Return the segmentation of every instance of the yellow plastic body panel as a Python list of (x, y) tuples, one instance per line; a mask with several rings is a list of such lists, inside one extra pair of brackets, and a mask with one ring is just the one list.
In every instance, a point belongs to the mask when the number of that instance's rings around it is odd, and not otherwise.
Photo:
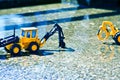
[[(38, 29), (34, 27), (31, 27), (31, 28), (22, 28), (21, 30), (24, 31), (24, 36), (23, 35), (21, 35), (21, 37), (20, 37), (20, 43), (22, 47), (22, 49), (27, 49), (29, 45), (31, 42), (36, 42), (40, 47), (43, 47), (44, 44), (45, 44), (46, 40), (43, 41), (42, 43), (38, 37)], [(33, 31), (35, 32), (34, 37), (33, 37)], [(29, 33), (29, 37), (28, 37), (28, 33)], [(22, 34), (22, 33), (21, 34)]]
[(41, 42), (40, 43), (40, 48), (43, 47), (46, 42), (46, 39), (45, 39)]
[[(19, 44), (21, 46), (21, 50), (26, 49), (28, 48), (30, 43), (32, 42), (36, 42), (39, 46), (39, 47), (43, 47), (46, 42), (45, 38), (42, 42), (41, 42), (39, 38), (38, 37), (38, 29), (34, 27), (29, 27), (31, 28), (21, 28), (21, 34), (19, 42), (16, 44)], [(10, 50), (12, 45), (13, 45), (13, 43), (11, 44), (7, 44), (9, 45), (5, 46), (8, 50)], [(37, 47), (33, 46), (33, 50)], [(33, 30), (35, 33), (33, 37)], [(15, 52), (17, 52), (17, 49), (15, 49)], [(23, 31), (24, 33), (25, 34), (22, 33)], [(29, 36), (28, 34), (29, 32)]]
[[(13, 45), (13, 43), (9, 44), (5, 46), (7, 49), (8, 50), (10, 50)], [(16, 43), (19, 44), (21, 47), (21, 44), (20, 43)], [(17, 52), (17, 49), (14, 51)]]
[[(20, 29), (22, 30), (21, 34), (22, 34), (20, 38), (20, 43), (22, 47), (22, 49), (27, 49), (30, 43), (33, 42), (38, 42), (36, 43), (40, 44), (40, 40), (38, 38), (38, 29), (34, 27), (30, 27), (32, 28), (24, 28)], [(32, 35), (33, 30), (34, 30), (36, 34), (34, 35), (36, 36), (32, 37), (33, 33)]]
[(39, 44), (40, 44), (40, 40), (37, 38), (31, 38), (21, 37), (20, 40), (20, 42), (22, 49), (27, 49), (29, 45), (31, 42), (35, 42)]
[[(97, 36), (99, 40), (104, 40), (108, 39), (109, 35), (110, 36), (114, 37), (117, 32), (119, 32), (119, 30), (118, 29), (114, 27), (113, 23), (109, 21), (103, 21), (103, 22), (98, 31), (98, 32)], [(105, 37), (102, 37), (102, 33), (104, 32), (105, 33)], [(106, 27), (109, 26), (110, 27), (110, 31), (109, 28)]]
[(12, 45), (14, 44), (12, 43), (10, 44), (9, 44), (6, 46), (4, 46), (8, 49), (6, 50), (10, 50)]

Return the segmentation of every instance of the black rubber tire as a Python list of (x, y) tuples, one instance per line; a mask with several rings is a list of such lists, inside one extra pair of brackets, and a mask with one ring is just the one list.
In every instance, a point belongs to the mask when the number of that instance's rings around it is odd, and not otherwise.
[(119, 45), (120, 45), (120, 41), (118, 41), (118, 37), (120, 37), (120, 32), (118, 32), (118, 34), (117, 32), (113, 38), (116, 44)]
[[(30, 53), (37, 53), (39, 51), (39, 47), (38, 43), (35, 42), (31, 42), (29, 45), (28, 49)], [(36, 50), (32, 50), (32, 46), (35, 45), (36, 45), (37, 49)]]
[[(21, 46), (18, 44), (13, 44), (11, 47), (10, 52), (12, 56), (20, 56), (21, 54)], [(15, 47), (16, 48), (20, 49), (19, 50), (16, 54), (14, 51)]]
[(11, 50), (8, 50), (5, 46), (4, 49), (8, 54), (10, 51)]

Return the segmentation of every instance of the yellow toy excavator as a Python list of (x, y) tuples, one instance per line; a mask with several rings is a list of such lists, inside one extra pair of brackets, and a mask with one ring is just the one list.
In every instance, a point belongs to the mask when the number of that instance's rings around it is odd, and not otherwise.
[(65, 44), (64, 40), (65, 38), (61, 27), (56, 23), (50, 31), (46, 33), (46, 35), (41, 39), (39, 39), (38, 34), (38, 28), (34, 27), (25, 28), (21, 28), (21, 35), (20, 37), (16, 36), (15, 35), (15, 30), (14, 28), (14, 33), (13, 35), (2, 38), (0, 38), (0, 47), (4, 47), (7, 52), (12, 53), (10, 54), (14, 56), (21, 55), (21, 50), (26, 50), (32, 53), (34, 53), (38, 52), (39, 48), (43, 47), (45, 43), (51, 36), (57, 32), (58, 32), (59, 46), (59, 47), (64, 48), (65, 48)]
[[(98, 31), (97, 36), (99, 40), (103, 41), (107, 39), (108, 39), (109, 36), (113, 36), (112, 37), (116, 44), (120, 45), (120, 33), (118, 29), (119, 28), (115, 28), (112, 22), (108, 21), (103, 21), (101, 26), (100, 27)], [(103, 33), (104, 33), (104, 34), (103, 35)]]

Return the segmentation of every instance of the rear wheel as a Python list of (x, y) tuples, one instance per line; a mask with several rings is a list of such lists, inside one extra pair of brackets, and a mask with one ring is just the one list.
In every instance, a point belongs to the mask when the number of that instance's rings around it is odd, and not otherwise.
[(34, 53), (38, 52), (39, 48), (39, 47), (38, 43), (34, 42), (31, 42), (29, 45), (28, 49), (30, 53)]
[(119, 32), (115, 34), (114, 39), (115, 43), (119, 45), (120, 45), (120, 32)]
[(11, 47), (10, 51), (11, 55), (16, 56), (21, 55), (21, 48), (19, 44), (13, 44)]

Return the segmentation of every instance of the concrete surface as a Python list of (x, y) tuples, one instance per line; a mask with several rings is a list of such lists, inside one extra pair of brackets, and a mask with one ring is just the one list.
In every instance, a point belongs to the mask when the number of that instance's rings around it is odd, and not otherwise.
[[(120, 78), (120, 46), (112, 44), (115, 42), (110, 37), (106, 42), (102, 42), (98, 40), (96, 35), (99, 27), (102, 23), (102, 21), (107, 20), (111, 21), (114, 23), (115, 27), (119, 28), (120, 24), (120, 18), (119, 11), (114, 9), (108, 10), (109, 9), (99, 8), (91, 8), (83, 7), (81, 8), (73, 5), (67, 4), (53, 4), (51, 5), (47, 5), (28, 7), (9, 9), (0, 10), (0, 14), (2, 18), (5, 14), (9, 16), (11, 14), (24, 14), (24, 16), (18, 19), (23, 20), (19, 23), (23, 26), (19, 26), (16, 32), (16, 35), (20, 35), (20, 31), (19, 29), (20, 27), (24, 27), (23, 24), (29, 24), (31, 27), (31, 23), (36, 22), (42, 21), (45, 23), (43, 24), (38, 24), (38, 26), (40, 33), (39, 32), (40, 37), (46, 33), (53, 25), (53, 21), (58, 22), (61, 27), (62, 25), (62, 28), (64, 32), (66, 45), (67, 49), (64, 49), (58, 48), (58, 41), (57, 34), (56, 34), (50, 38), (44, 47), (40, 49), (40, 52), (36, 55), (28, 53), (26, 55), (18, 57), (12, 57), (8, 59), (3, 58), (3, 55), (6, 54), (2, 47), (0, 51), (1, 56), (0, 63), (0, 79), (3, 80), (56, 80), (119, 80)], [(12, 34), (12, 29), (3, 31), (4, 29), (4, 27), (0, 29), (3, 29), (0, 33), (0, 35), (2, 35), (6, 36)], [(0, 19), (5, 21), (2, 23), (7, 23), (9, 24), (4, 24), (4, 26), (11, 25), (15, 25), (16, 22), (17, 24), (17, 20), (12, 23), (5, 20), (7, 19), (0, 18)], [(42, 12), (40, 11), (45, 11), (45, 13), (36, 15), (25, 15), (24, 13), (29, 13)], [(43, 56), (38, 55), (42, 52)], [(6, 20), (12, 20), (10, 19), (12, 18), (8, 19)]]

